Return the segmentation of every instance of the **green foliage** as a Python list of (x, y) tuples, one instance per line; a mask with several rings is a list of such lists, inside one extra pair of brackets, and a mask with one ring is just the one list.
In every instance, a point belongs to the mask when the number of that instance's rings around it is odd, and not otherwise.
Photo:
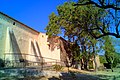
[(89, 61), (89, 69), (93, 69), (93, 61)]
[[(50, 20), (47, 27), (46, 26), (47, 34), (51, 36), (51, 35), (55, 35), (59, 34), (63, 29), (64, 31), (64, 36), (68, 36), (72, 37), (78, 35), (84, 35), (84, 33), (85, 33), (87, 32), (82, 32), (83, 30), (87, 28), (87, 30), (90, 26), (95, 24), (97, 20), (99, 23), (99, 25), (101, 25), (100, 20), (99, 18), (101, 18), (99, 17), (105, 15), (101, 13), (103, 13), (103, 10), (96, 7), (92, 7), (92, 5), (84, 6), (73, 6), (75, 3), (74, 2), (68, 3), (67, 2), (65, 3), (64, 4), (57, 7), (58, 15), (57, 15), (54, 13), (53, 13), (49, 16), (49, 20)], [(94, 16), (97, 15), (98, 15), (98, 17)], [(99, 32), (94, 32), (97, 33)]]
[[(93, 55), (98, 52), (98, 48), (96, 44), (97, 44), (98, 41), (94, 39), (90, 35), (90, 34), (88, 33), (91, 26), (93, 29), (96, 28), (96, 24), (98, 26), (102, 26), (101, 19), (102, 18), (106, 15), (106, 12), (102, 9), (95, 7), (91, 5), (83, 6), (72, 6), (77, 3), (73, 2), (71, 2), (67, 3), (67, 2), (62, 5), (59, 5), (57, 8), (58, 14), (52, 13), (49, 17), (49, 22), (46, 28), (47, 34), (48, 36), (49, 34), (49, 37), (54, 35), (58, 35), (59, 33), (63, 33), (64, 37), (67, 37), (69, 42), (71, 42), (75, 44), (77, 44), (77, 46), (73, 47), (72, 50), (73, 56), (75, 60), (79, 61), (80, 59), (84, 59), (85, 62), (84, 63), (89, 61), (90, 58), (94, 56)], [(94, 31), (92, 32), (96, 34), (96, 35), (102, 33), (99, 31)], [(81, 47), (78, 47), (79, 46)]]
[(117, 53), (118, 62), (120, 65), (120, 53)]
[(59, 18), (59, 17), (54, 14), (56, 13), (52, 13), (49, 17), (50, 20), (48, 26), (46, 28), (48, 37), (49, 36), (56, 35), (60, 33), (60, 27), (58, 26), (60, 26), (58, 22)]
[(79, 61), (82, 59), (82, 54), (80, 53), (80, 49), (77, 43), (76, 43), (72, 45), (72, 48), (71, 48), (74, 60)]
[(106, 59), (104, 55), (100, 55), (99, 57), (100, 59), (100, 63), (106, 63)]
[(55, 69), (57, 71), (61, 71), (63, 68), (63, 66), (55, 64), (54, 66), (53, 64), (53, 69)]
[(105, 40), (104, 45), (104, 50), (108, 53), (109, 53), (113, 52), (114, 54), (115, 50), (114, 47), (112, 43), (112, 37), (107, 36), (103, 38)]
[(116, 67), (117, 65), (120, 61), (120, 55), (117, 53), (116, 52), (114, 56), (113, 67)]
[(115, 57), (114, 58), (114, 53), (110, 53), (106, 52), (105, 54), (106, 60), (109, 64), (113, 64), (114, 59)]
[(109, 37), (105, 37), (105, 46), (104, 47), (106, 60), (109, 65), (111, 65), (111, 67), (116, 67), (116, 65), (117, 65), (119, 61), (119, 57), (117, 56), (120, 56), (116, 53), (115, 52), (114, 46), (112, 44), (112, 39)]

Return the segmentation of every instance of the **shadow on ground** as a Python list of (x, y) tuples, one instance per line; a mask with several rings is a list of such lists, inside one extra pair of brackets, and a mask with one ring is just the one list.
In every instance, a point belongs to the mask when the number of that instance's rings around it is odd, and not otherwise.
[(117, 76), (113, 75), (115, 76), (111, 75), (112, 76), (108, 75), (110, 76), (106, 75), (90, 75), (86, 74), (74, 73), (61, 73), (62, 76), (59, 76), (59, 78), (54, 76), (50, 78), (47, 79), (50, 80), (120, 80), (120, 76)]
[(94, 76), (85, 74), (75, 73), (61, 73), (62, 77), (61, 75), (59, 78), (54, 76), (50, 78), (47, 79), (49, 80), (102, 80), (98, 77)]

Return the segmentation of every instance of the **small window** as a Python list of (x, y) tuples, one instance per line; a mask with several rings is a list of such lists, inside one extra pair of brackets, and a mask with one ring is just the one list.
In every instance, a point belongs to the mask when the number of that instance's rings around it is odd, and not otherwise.
[(15, 25), (15, 22), (13, 22), (13, 25)]

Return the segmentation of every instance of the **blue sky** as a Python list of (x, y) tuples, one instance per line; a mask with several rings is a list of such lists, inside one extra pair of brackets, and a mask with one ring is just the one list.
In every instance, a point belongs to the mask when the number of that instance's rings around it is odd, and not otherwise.
[(27, 25), (36, 30), (41, 32), (45, 32), (44, 28), (47, 26), (49, 19), (49, 15), (53, 12), (57, 13), (55, 12), (57, 12), (56, 7), (61, 4), (62, 4), (66, 1), (69, 1), (67, 0), (1, 0), (0, 3), (0, 11), (15, 19), (16, 19), (21, 22)]

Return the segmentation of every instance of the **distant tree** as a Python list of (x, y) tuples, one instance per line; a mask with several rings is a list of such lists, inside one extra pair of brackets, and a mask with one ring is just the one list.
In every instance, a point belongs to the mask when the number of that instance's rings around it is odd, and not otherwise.
[[(113, 73), (113, 63), (115, 59), (115, 50), (113, 45), (112, 44), (111, 39), (108, 35), (107, 37), (105, 37), (104, 47), (106, 60), (112, 71)], [(109, 46), (110, 46), (110, 47), (109, 48)]]
[(113, 67), (116, 67), (120, 62), (120, 54), (119, 53), (115, 53), (114, 55), (115, 57), (113, 63)]
[(106, 50), (105, 54), (106, 60), (108, 64), (112, 70), (113, 71), (113, 70), (112, 67), (113, 69), (113, 64), (115, 57), (114, 58), (114, 53), (110, 52), (108, 53)]

